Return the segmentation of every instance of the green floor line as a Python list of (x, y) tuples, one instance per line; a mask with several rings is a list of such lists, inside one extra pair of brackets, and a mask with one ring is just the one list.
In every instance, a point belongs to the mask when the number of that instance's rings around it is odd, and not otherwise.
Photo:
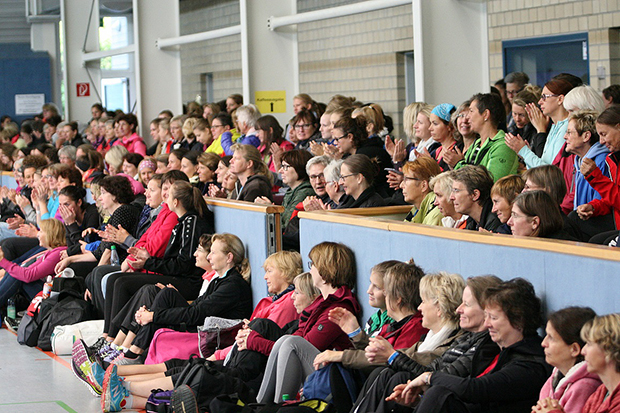
[(29, 404), (36, 404), (51, 403), (55, 403), (66, 411), (70, 413), (77, 413), (77, 411), (76, 411), (70, 407), (65, 403), (61, 401), (55, 400), (57, 401), (40, 401), (26, 402), (4, 403), (0, 403), (0, 406), (18, 405)]

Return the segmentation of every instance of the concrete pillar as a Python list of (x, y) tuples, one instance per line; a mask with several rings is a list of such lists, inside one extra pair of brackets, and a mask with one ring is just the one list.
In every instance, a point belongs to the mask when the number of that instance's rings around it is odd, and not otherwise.
[[(63, 77), (65, 88), (65, 119), (88, 123), (91, 117), (90, 109), (93, 104), (101, 101), (96, 92), (100, 86), (100, 77), (99, 60), (88, 64), (89, 73), (82, 62), (82, 51), (99, 51), (98, 38), (99, 17), (98, 8), (94, 7), (91, 17), (91, 2), (80, 0), (61, 0), (61, 33), (64, 47), (63, 51), (64, 69)], [(89, 89), (89, 96), (78, 96), (78, 84), (87, 84)], [(82, 87), (81, 91), (83, 95), (86, 89)]]
[[(293, 96), (299, 93), (299, 69), (297, 43), (297, 27), (293, 26), (272, 31), (267, 28), (268, 17), (296, 14), (296, 0), (241, 0), (242, 50), (242, 64), (245, 101), (259, 104), (262, 114), (272, 114), (284, 126), (293, 115), (292, 102)], [(284, 93), (269, 93), (263, 95), (263, 100), (256, 102), (256, 93), (284, 91)], [(270, 112), (273, 104), (274, 112)], [(284, 98), (283, 102), (278, 99)]]
[(58, 38), (58, 23), (54, 21), (50, 22), (35, 22), (31, 24), (31, 47), (34, 52), (39, 51), (48, 52), (50, 59), (52, 86), (52, 95), (50, 101), (55, 102), (61, 102), (61, 85), (63, 77), (62, 72), (62, 68), (59, 61)]
[(176, 114), (182, 113), (181, 79), (181, 72), (180, 51), (171, 49), (159, 50), (156, 46), (156, 38), (169, 38), (179, 36), (179, 2), (167, 0), (134, 0), (134, 39), (136, 47), (135, 60), (135, 68), (137, 83), (137, 103), (136, 110), (140, 125), (140, 134), (148, 141), (150, 140), (148, 127), (150, 120), (156, 117), (158, 113), (165, 109), (169, 109)]
[(456, 105), (476, 93), (489, 91), (488, 39), (486, 2), (455, 0), (413, 0), (414, 40), (414, 60), (416, 68), (416, 100), (436, 104), (448, 102)]

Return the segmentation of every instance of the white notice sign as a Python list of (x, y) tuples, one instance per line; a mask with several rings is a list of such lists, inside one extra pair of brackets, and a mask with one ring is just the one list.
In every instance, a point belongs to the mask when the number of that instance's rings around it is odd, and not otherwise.
[(45, 94), (15, 94), (15, 115), (31, 115), (41, 113), (43, 104), (45, 103)]

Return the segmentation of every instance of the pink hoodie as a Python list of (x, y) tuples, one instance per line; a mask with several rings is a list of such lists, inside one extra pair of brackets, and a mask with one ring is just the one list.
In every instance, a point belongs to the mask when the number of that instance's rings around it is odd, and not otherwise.
[(558, 400), (566, 413), (581, 413), (585, 403), (590, 396), (602, 384), (597, 374), (588, 373), (585, 362), (581, 362), (572, 367), (568, 373), (559, 383), (554, 391), (552, 387), (553, 378), (560, 372), (555, 367), (552, 374), (543, 386), (540, 393), (540, 400), (549, 397), (553, 399)]

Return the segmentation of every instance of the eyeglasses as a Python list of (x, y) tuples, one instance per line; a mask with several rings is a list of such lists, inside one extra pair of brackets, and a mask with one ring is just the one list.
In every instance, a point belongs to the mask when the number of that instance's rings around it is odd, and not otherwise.
[(579, 132), (575, 130), (567, 130), (565, 134), (565, 135), (570, 137), (571, 136), (579, 136)]
[(314, 265), (315, 264), (311, 261), (310, 261), (306, 264), (308, 265), (308, 269), (310, 269), (311, 270)]
[(518, 90), (506, 90), (506, 94), (509, 96), (513, 96), (518, 94), (519, 93), (524, 90), (524, 87)]
[(291, 165), (284, 163), (281, 164), (281, 169), (285, 171), (287, 171), (290, 167), (291, 169)]
[(342, 139), (345, 138), (347, 138), (349, 134), (345, 134), (347, 135), (344, 135), (340, 137), (336, 137), (332, 136), (332, 139), (337, 142)]
[(314, 125), (312, 124), (299, 124), (294, 126), (295, 129), (307, 129), (312, 126)]
[(316, 180), (324, 180), (324, 175), (322, 172), (321, 174), (315, 175), (310, 175), (309, 178), (311, 181)]
[(421, 179), (414, 177), (403, 176), (403, 180), (404, 182), (411, 181), (421, 181)]
[(356, 175), (360, 174), (358, 173), (351, 173), (353, 174), (343, 175), (339, 177), (339, 181), (344, 181), (346, 178)]
[(559, 94), (542, 94), (541, 97), (542, 100), (545, 101), (549, 98), (552, 97), (557, 97), (562, 96)]
[(217, 129), (215, 128), (223, 127), (223, 125), (211, 125), (210, 129)]

